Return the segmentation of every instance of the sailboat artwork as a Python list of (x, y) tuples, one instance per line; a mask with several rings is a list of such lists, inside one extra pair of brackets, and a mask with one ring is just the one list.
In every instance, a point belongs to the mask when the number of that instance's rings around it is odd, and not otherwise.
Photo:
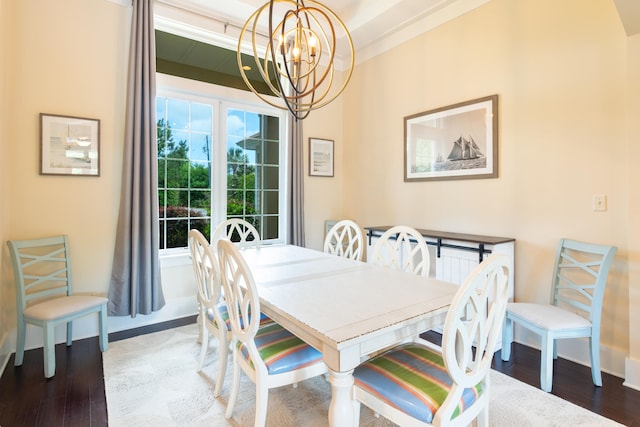
[(459, 179), (494, 178), (498, 177), (498, 140), (497, 94), (404, 117), (405, 128), (404, 181), (444, 180)]
[(455, 161), (470, 159), (476, 159), (485, 157), (471, 135), (468, 140), (461, 136), (453, 143), (453, 147), (447, 158), (448, 160)]

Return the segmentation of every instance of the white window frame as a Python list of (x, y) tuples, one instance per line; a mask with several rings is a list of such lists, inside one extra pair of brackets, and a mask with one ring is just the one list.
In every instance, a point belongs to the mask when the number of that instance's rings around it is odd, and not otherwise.
[[(279, 152), (279, 207), (278, 222), (279, 238), (267, 240), (262, 244), (280, 244), (286, 242), (288, 230), (285, 225), (289, 223), (288, 216), (287, 201), (289, 197), (289, 187), (286, 182), (289, 174), (289, 166), (287, 160), (289, 156), (288, 115), (283, 111), (269, 106), (257, 98), (253, 93), (184, 78), (156, 73), (156, 97), (162, 97), (180, 99), (213, 105), (213, 123), (214, 131), (212, 135), (211, 148), (214, 155), (212, 162), (211, 193), (211, 233), (215, 226), (226, 219), (227, 174), (226, 163), (226, 112), (229, 108), (245, 110), (261, 114), (279, 117), (279, 137), (281, 145)], [(160, 256), (167, 256), (180, 255), (188, 253), (188, 248), (169, 248), (160, 250)], [(215, 159), (224, 159), (224, 168), (221, 162)]]

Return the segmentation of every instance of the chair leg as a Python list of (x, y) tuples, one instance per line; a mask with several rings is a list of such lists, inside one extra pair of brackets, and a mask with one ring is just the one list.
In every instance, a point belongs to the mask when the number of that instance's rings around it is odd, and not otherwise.
[(234, 344), (233, 357), (233, 370), (231, 390), (225, 414), (225, 418), (231, 418), (237, 400), (240, 383), (241, 368), (238, 363), (237, 358), (237, 353)]
[(99, 343), (101, 351), (104, 352), (108, 350), (108, 336), (107, 313), (107, 304), (103, 304), (99, 313)]
[(267, 413), (268, 403), (268, 396), (269, 390), (258, 377), (256, 380), (256, 402), (255, 427), (264, 427), (266, 424)]
[(24, 355), (24, 351), (26, 332), (26, 326), (25, 322), (19, 319), (18, 322), (16, 332), (16, 349), (14, 366), (21, 366), (23, 362)]
[(55, 330), (52, 323), (46, 323), (43, 328), (44, 337), (44, 346), (43, 350), (44, 354), (44, 370), (46, 378), (52, 378), (55, 374), (55, 344), (54, 340)]
[(600, 364), (599, 338), (599, 335), (595, 334), (589, 338), (592, 378), (595, 386), (602, 386), (602, 380)]
[(209, 336), (208, 332), (203, 324), (200, 329), (200, 341), (201, 345), (200, 354), (199, 358), (197, 371), (199, 372), (202, 370), (206, 354), (208, 349), (209, 343)]
[(488, 427), (490, 426), (489, 421), (489, 408), (487, 404), (480, 412), (475, 420), (475, 425), (479, 427)]
[(71, 320), (67, 322), (67, 338), (66, 343), (67, 347), (71, 346), (72, 345), (73, 335), (73, 326), (72, 328), (73, 323)]
[(224, 382), (224, 380), (226, 373), (229, 347), (229, 343), (227, 339), (227, 335), (225, 330), (219, 330), (218, 341), (218, 374), (215, 385), (214, 390), (214, 397), (220, 396)]
[(546, 392), (551, 392), (552, 385), (553, 369), (554, 340), (550, 334), (547, 333), (542, 336), (541, 347), (542, 345), (541, 356), (541, 364), (540, 379), (541, 389)]
[(509, 361), (510, 357), (512, 340), (513, 340), (513, 320), (505, 316), (502, 332), (502, 338), (501, 359), (504, 361)]

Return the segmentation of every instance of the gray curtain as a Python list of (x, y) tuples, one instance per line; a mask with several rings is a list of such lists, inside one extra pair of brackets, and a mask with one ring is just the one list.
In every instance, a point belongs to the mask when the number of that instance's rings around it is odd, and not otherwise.
[(303, 145), (304, 147), (303, 135), (302, 120), (297, 120), (293, 115), (289, 115), (289, 124), (290, 144), (291, 148), (290, 153), (290, 181), (291, 187), (289, 208), (290, 226), (288, 235), (290, 244), (301, 246), (305, 246), (304, 225), (304, 174)]
[(155, 115), (155, 46), (153, 16), (153, 0), (134, 0), (130, 47), (123, 161), (120, 207), (109, 295), (108, 311), (110, 315), (134, 317), (138, 314), (149, 314), (162, 308), (165, 303), (161, 285), (158, 252), (159, 248), (158, 221), (157, 174), (156, 122)]

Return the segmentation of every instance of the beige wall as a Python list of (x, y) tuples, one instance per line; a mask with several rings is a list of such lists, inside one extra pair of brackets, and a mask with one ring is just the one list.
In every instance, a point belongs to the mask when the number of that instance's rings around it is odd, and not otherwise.
[[(324, 221), (346, 219), (343, 210), (343, 189), (345, 185), (345, 176), (343, 154), (344, 146), (350, 144), (342, 137), (343, 123), (342, 101), (340, 97), (332, 103), (318, 110), (311, 112), (309, 117), (313, 116), (313, 120), (306, 120), (303, 124), (304, 143), (305, 183), (304, 193), (305, 205), (305, 246), (322, 250), (324, 238)], [(334, 177), (327, 177), (309, 176), (309, 138), (320, 138), (334, 141)]]
[[(636, 308), (640, 307), (640, 192), (637, 187), (640, 180), (640, 169), (637, 165), (637, 160), (640, 156), (640, 98), (640, 33), (628, 38), (629, 78), (630, 87), (628, 92), (629, 108), (628, 114), (629, 130), (628, 142), (629, 150), (629, 215), (629, 299), (628, 304), (630, 325), (640, 325), (640, 311)], [(630, 343), (629, 358), (627, 362), (627, 381), (632, 382), (634, 387), (640, 389), (640, 328), (633, 326), (630, 330)]]
[[(629, 230), (631, 222), (629, 206), (630, 190), (630, 170), (628, 132), (626, 127), (627, 57), (626, 36), (612, 0), (565, 0), (496, 0), (358, 66), (344, 98), (343, 166), (343, 216), (351, 217), (364, 226), (402, 223), (422, 228), (512, 237), (516, 238), (516, 299), (547, 302), (553, 255), (558, 238), (566, 237), (619, 246), (606, 294), (602, 328), (603, 358), (611, 371), (624, 372), (621, 362), (629, 350)], [(403, 116), (493, 94), (499, 94), (499, 179), (421, 182), (403, 183)], [(608, 212), (592, 212), (592, 194), (607, 194)], [(307, 210), (322, 218), (334, 213), (322, 214), (323, 204), (307, 200)], [(308, 236), (318, 231), (307, 227), (307, 241), (316, 241)], [(305, 126), (319, 118), (314, 115)]]
[[(106, 294), (109, 282), (119, 199), (126, 71), (131, 9), (108, 1), (100, 0), (28, 0), (10, 1), (9, 36), (12, 40), (9, 57), (3, 65), (9, 77), (8, 100), (10, 111), (0, 117), (9, 117), (3, 128), (2, 158), (7, 159), (3, 173), (2, 212), (2, 315), (11, 328), (15, 328), (15, 300), (9, 256), (4, 240), (15, 238), (29, 238), (64, 233), (69, 235), (73, 259), (74, 291)], [(40, 112), (100, 119), (100, 177), (39, 176), (39, 116)]]
[[(5, 258), (1, 255), (4, 251), (4, 244), (7, 227), (8, 210), (6, 208), (8, 201), (8, 167), (10, 163), (7, 153), (9, 142), (7, 132), (3, 132), (0, 136), (0, 372), (11, 351), (5, 343), (9, 328), (6, 311), (2, 309), (6, 304), (7, 295), (3, 285), (2, 286), (5, 267)], [(11, 21), (9, 17), (9, 0), (0, 0), (0, 129), (9, 129), (8, 110), (8, 77), (7, 73), (10, 32)]]

